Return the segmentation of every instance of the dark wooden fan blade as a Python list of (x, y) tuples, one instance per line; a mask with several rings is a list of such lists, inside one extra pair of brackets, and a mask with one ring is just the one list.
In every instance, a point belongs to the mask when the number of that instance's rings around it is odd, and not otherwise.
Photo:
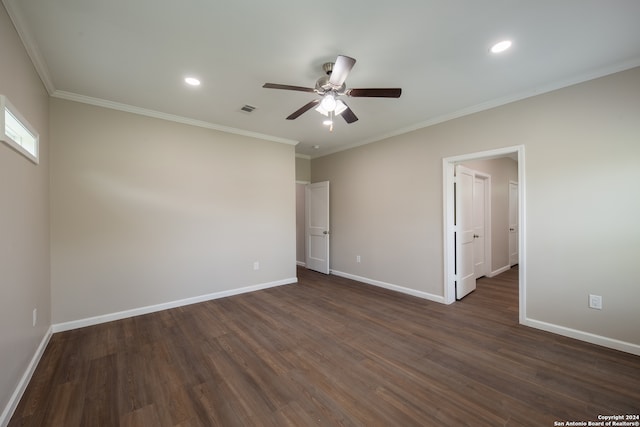
[(353, 97), (375, 97), (398, 98), (401, 96), (402, 90), (401, 88), (369, 88), (365, 89), (350, 89), (347, 91), (347, 95)]
[(269, 83), (265, 83), (262, 88), (279, 89), (290, 90), (308, 92), (314, 92), (314, 88), (309, 88), (297, 86)]
[(300, 116), (301, 115), (315, 106), (320, 102), (320, 99), (316, 99), (306, 104), (302, 107), (290, 115), (285, 119), (289, 120), (293, 120)]
[(347, 105), (347, 109), (343, 111), (340, 115), (343, 117), (346, 122), (350, 124), (358, 120), (358, 118), (348, 106)]
[(353, 67), (356, 61), (354, 58), (349, 57), (340, 55), (337, 58), (330, 76), (329, 83), (337, 88), (341, 86), (345, 81), (349, 73)]

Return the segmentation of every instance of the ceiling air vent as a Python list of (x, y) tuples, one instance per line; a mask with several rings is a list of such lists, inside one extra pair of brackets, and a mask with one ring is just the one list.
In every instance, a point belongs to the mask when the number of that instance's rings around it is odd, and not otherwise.
[(249, 113), (253, 112), (256, 108), (256, 107), (247, 104), (242, 107), (241, 106), (241, 111), (243, 111)]

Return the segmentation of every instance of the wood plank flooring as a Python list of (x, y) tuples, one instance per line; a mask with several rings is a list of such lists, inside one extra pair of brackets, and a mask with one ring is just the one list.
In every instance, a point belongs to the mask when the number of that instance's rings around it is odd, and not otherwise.
[(460, 302), (447, 306), (344, 279), (299, 269), (299, 283), (207, 302), (57, 334), (53, 336), (9, 426), (365, 426), (555, 426), (554, 421), (597, 421), (598, 415), (635, 414), (640, 413), (640, 357), (585, 343), (518, 325), (517, 270), (513, 269), (494, 278), (478, 280), (478, 289)]

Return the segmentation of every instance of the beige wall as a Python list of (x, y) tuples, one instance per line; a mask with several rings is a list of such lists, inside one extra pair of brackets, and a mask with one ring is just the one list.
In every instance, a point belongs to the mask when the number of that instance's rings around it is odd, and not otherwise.
[[(295, 166), (293, 146), (250, 138), (52, 98), (51, 105), (52, 284), (53, 322), (60, 323), (251, 286), (295, 278)], [(254, 272), (253, 261), (260, 262), (260, 269)]]
[[(640, 262), (640, 227), (635, 223), (640, 215), (640, 169), (637, 165), (640, 158), (640, 67), (350, 150), (312, 160), (312, 181), (331, 180), (332, 269), (440, 296), (444, 294), (443, 253), (442, 158), (523, 144), (525, 148), (525, 161), (526, 195), (526, 316), (540, 327), (548, 324), (560, 329), (624, 342), (640, 351), (640, 315), (637, 306), (640, 295)], [(604, 307), (601, 311), (587, 308), (587, 298), (590, 293), (602, 295)], [(357, 264), (354, 257), (362, 255), (362, 262)]]
[(509, 267), (509, 181), (518, 181), (518, 172), (517, 161), (507, 157), (488, 160), (477, 160), (469, 162), (464, 162), (463, 165), (478, 172), (482, 172), (491, 176), (491, 266), (490, 270), (494, 272), (501, 269)]
[(305, 234), (305, 200), (306, 184), (296, 183), (296, 259), (298, 263), (306, 263)]
[(296, 242), (296, 259), (298, 263), (306, 263), (305, 240), (305, 183), (309, 183), (311, 179), (311, 162), (309, 158), (305, 157), (296, 156)]
[[(0, 3), (0, 94), (6, 95), (10, 101), (38, 132), (40, 136), (40, 164), (36, 165), (0, 141), (0, 414), (3, 412), (50, 325), (48, 168), (49, 164), (48, 95), (25, 51), (4, 7)], [(32, 311), (37, 308), (38, 320), (36, 327), (32, 327)]]
[(310, 182), (311, 176), (311, 172), (310, 170), (311, 166), (311, 162), (309, 158), (296, 156), (296, 181)]

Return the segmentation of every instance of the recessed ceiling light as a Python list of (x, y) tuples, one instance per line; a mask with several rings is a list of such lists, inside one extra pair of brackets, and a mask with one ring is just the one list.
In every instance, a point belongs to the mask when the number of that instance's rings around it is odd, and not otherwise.
[(492, 46), (490, 50), (493, 53), (500, 53), (505, 51), (511, 47), (512, 43), (510, 40), (505, 40), (497, 43)]
[(192, 86), (198, 86), (202, 83), (197, 78), (191, 77), (186, 77), (184, 80), (186, 83)]

